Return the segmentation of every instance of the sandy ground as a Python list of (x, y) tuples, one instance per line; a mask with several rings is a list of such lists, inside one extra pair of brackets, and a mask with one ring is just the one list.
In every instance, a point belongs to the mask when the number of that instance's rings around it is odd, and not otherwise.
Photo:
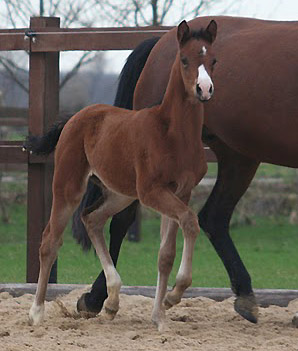
[(28, 312), (33, 300), (33, 295), (25, 295), (21, 297), (14, 298), (7, 293), (0, 293), (0, 351), (53, 350), (98, 350), (102, 351), (131, 350), (135, 351), (142, 350), (150, 351), (159, 350), (181, 350), (228, 351), (254, 350), (287, 351), (298, 350), (298, 329), (291, 324), (292, 317), (298, 310), (298, 299), (291, 302), (287, 308), (272, 306), (260, 309), (259, 323), (254, 325), (244, 320), (234, 312), (232, 298), (219, 303), (206, 298), (184, 299), (181, 304), (171, 309), (167, 314), (168, 327), (164, 333), (159, 333), (151, 322), (150, 317), (153, 303), (153, 299), (140, 296), (131, 296), (121, 295), (119, 313), (113, 321), (107, 320), (104, 313), (94, 318), (79, 318), (75, 313), (75, 307), (77, 299), (81, 294), (83, 290), (76, 290), (60, 299), (60, 304), (54, 301), (46, 303), (46, 316), (43, 325), (34, 327), (28, 325)]

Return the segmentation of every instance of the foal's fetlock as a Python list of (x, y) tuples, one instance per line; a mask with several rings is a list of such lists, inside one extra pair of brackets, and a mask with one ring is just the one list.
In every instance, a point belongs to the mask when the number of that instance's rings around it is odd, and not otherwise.
[(253, 323), (257, 323), (258, 319), (258, 307), (255, 296), (252, 292), (251, 294), (247, 295), (243, 295), (237, 296), (234, 303), (234, 307), (235, 311), (241, 315), (244, 318), (249, 321)]
[(105, 310), (107, 319), (112, 320), (114, 319), (119, 309), (119, 302), (117, 303), (112, 303), (112, 304), (107, 300), (105, 304), (104, 305)]
[(105, 310), (107, 319), (109, 320), (113, 320), (115, 317), (118, 311), (119, 310), (113, 310), (105, 306)]
[(159, 332), (161, 332), (165, 331), (165, 319), (166, 319), (165, 315), (165, 311), (162, 307), (162, 309), (153, 311), (151, 319), (153, 323), (157, 328)]
[(30, 309), (29, 314), (29, 321), (28, 319), (29, 325), (38, 325), (42, 323), (44, 318), (44, 313), (45, 307), (44, 309), (44, 304), (38, 306), (35, 302), (34, 302)]

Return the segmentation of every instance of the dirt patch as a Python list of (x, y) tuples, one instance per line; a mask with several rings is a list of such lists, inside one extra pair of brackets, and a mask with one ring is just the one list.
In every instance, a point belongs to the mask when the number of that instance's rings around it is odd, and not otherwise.
[(34, 297), (28, 294), (15, 298), (6, 293), (0, 293), (0, 350), (10, 351), (31, 350), (37, 351), (92, 350), (108, 351), (129, 350), (144, 350), (148, 351), (161, 350), (176, 350), (233, 351), (250, 350), (267, 351), (298, 350), (298, 329), (291, 324), (292, 317), (298, 310), (298, 299), (291, 302), (287, 308), (272, 306), (260, 309), (259, 323), (255, 325), (244, 320), (234, 312), (232, 298), (219, 302), (204, 298), (184, 299), (181, 304), (171, 309), (167, 314), (168, 327), (166, 331), (162, 334), (157, 331), (150, 321), (153, 299), (145, 297), (121, 295), (120, 300), (120, 310), (114, 321), (106, 320), (104, 313), (94, 318), (79, 318), (75, 312), (76, 299), (81, 295), (82, 290), (76, 290), (61, 298), (62, 305), (54, 301), (46, 303), (46, 316), (43, 325), (34, 327), (28, 325), (28, 312)]

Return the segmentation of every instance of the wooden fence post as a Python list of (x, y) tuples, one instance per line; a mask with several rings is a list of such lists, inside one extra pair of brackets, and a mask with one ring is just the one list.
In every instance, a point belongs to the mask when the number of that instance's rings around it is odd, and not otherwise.
[[(59, 52), (34, 52), (30, 51), (29, 92), (29, 116), (28, 125), (29, 133), (36, 135), (40, 135), (45, 132), (50, 125), (54, 122), (58, 115), (59, 111)], [(37, 282), (39, 271), (39, 249), (42, 232), (49, 218), (52, 198), (51, 195), (51, 189), (53, 169), (53, 163), (49, 161), (45, 163), (28, 163), (28, 187), (27, 220), (27, 275), (26, 279), (28, 283), (32, 283)], [(39, 28), (53, 27), (60, 28), (60, 18), (34, 17), (30, 19), (30, 28), (33, 32)], [(57, 282), (57, 270), (55, 266), (51, 273), (50, 282)], [(35, 38), (30, 37), (30, 49), (39, 40), (38, 36)]]

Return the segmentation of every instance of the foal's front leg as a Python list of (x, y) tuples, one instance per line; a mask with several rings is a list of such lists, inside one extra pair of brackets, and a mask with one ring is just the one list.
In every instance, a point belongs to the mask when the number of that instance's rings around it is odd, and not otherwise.
[[(182, 256), (179, 269), (176, 277), (176, 281), (175, 285), (171, 291), (167, 293), (164, 302), (166, 309), (168, 309), (177, 304), (181, 301), (184, 291), (191, 285), (192, 281), (192, 263), (195, 244), (197, 233), (193, 232), (191, 227), (187, 235), (186, 233), (188, 230), (187, 226), (189, 225), (186, 221), (181, 227), (183, 231), (184, 241)], [(184, 196), (181, 199), (187, 206), (189, 201), (191, 194), (189, 193)]]
[[(167, 288), (168, 278), (172, 268), (176, 253), (176, 237), (178, 228), (178, 224), (174, 221), (165, 216), (162, 216), (161, 223), (160, 231), (161, 237), (161, 241), (158, 260), (158, 265), (159, 269), (157, 285), (153, 311), (152, 314), (152, 321), (157, 325), (160, 330), (162, 329), (162, 321), (165, 317), (165, 310), (162, 304)], [(161, 277), (160, 272), (163, 272)]]
[(182, 201), (174, 194), (170, 190), (160, 187), (141, 193), (140, 198), (141, 203), (154, 209), (166, 216), (170, 218), (167, 229), (167, 233), (162, 239), (159, 255), (158, 266), (159, 270), (156, 295), (155, 300), (153, 314), (153, 321), (158, 327), (160, 331), (163, 329), (165, 316), (162, 304), (166, 293), (169, 275), (171, 271), (175, 255), (173, 253), (174, 242), (176, 241), (176, 235), (172, 235), (178, 229), (174, 227), (174, 222), (178, 223), (182, 229), (186, 244), (186, 248), (184, 251), (184, 256), (178, 282), (183, 287), (188, 286), (191, 282), (191, 277), (192, 251), (194, 246), (193, 242), (194, 242), (200, 229), (199, 228), (197, 217), (193, 211)]

